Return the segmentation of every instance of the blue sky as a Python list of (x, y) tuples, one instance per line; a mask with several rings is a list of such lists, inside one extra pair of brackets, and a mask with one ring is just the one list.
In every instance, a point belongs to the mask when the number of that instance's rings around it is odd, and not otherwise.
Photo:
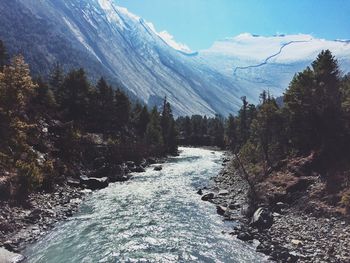
[(237, 35), (246, 32), (254, 34), (264, 35), (304, 33), (327, 39), (350, 39), (350, 0), (114, 0), (119, 5), (127, 8), (133, 13), (142, 17), (149, 22), (153, 23), (158, 31), (167, 31), (175, 37), (176, 41), (186, 44), (193, 50), (198, 50), (208, 48), (212, 45), (214, 41)]

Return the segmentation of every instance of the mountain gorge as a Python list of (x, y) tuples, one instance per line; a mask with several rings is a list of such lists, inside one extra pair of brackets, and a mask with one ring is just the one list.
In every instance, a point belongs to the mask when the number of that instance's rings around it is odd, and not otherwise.
[(216, 42), (210, 49), (197, 52), (192, 52), (174, 49), (154, 28), (152, 24), (107, 0), (50, 0), (46, 1), (30, 0), (16, 0), (14, 1), (2, 1), (0, 5), (1, 17), (0, 38), (5, 41), (11, 53), (23, 53), (32, 68), (32, 73), (47, 75), (54, 63), (58, 61), (63, 64), (66, 70), (76, 67), (84, 67), (90, 74), (94, 81), (102, 75), (115, 86), (125, 88), (131, 96), (151, 106), (159, 105), (165, 95), (173, 106), (175, 115), (189, 115), (193, 114), (212, 115), (219, 113), (225, 115), (238, 111), (241, 103), (240, 97), (244, 95), (252, 102), (256, 102), (258, 95), (265, 88), (277, 96), (281, 95), (294, 74), (309, 64), (318, 52), (325, 48), (330, 48), (341, 61), (346, 69), (350, 68), (350, 46), (348, 42), (323, 41), (304, 35), (268, 37), (259, 37), (247, 34), (243, 34), (232, 39)]

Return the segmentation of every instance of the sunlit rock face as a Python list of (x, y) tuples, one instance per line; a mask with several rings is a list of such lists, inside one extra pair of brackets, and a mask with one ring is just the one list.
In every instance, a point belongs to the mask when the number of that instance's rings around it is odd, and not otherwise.
[(201, 51), (192, 51), (184, 44), (177, 43), (168, 32), (157, 32), (152, 24), (131, 13), (126, 9), (118, 6), (110, 0), (18, 0), (16, 1), (0, 1), (1, 17), (0, 38), (4, 40), (11, 54), (22, 53), (31, 66), (33, 73), (47, 75), (55, 62), (60, 61), (67, 70), (83, 66), (94, 81), (103, 76), (116, 87), (121, 87), (129, 92), (130, 96), (151, 106), (160, 106), (165, 95), (172, 105), (175, 115), (189, 115), (193, 114), (212, 115), (218, 113), (224, 115), (237, 112), (241, 104), (240, 98), (245, 95), (250, 102), (257, 102), (259, 93), (265, 88), (277, 97), (282, 94), (294, 74), (308, 65), (322, 49), (329, 49), (338, 57), (344, 71), (348, 71), (350, 58), (349, 43), (345, 41), (329, 41), (316, 39), (309, 35), (299, 35), (264, 37), (246, 34), (214, 43), (210, 49)]

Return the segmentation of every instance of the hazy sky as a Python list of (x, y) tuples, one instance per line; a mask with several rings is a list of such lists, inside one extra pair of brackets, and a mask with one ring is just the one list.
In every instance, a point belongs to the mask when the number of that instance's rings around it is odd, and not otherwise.
[(254, 34), (265, 35), (302, 33), (311, 34), (317, 37), (331, 39), (350, 39), (350, 0), (114, 0), (119, 5), (127, 8), (132, 12), (153, 23), (158, 31), (167, 31), (175, 37), (176, 41), (186, 44), (193, 50), (198, 50), (210, 47), (214, 41), (233, 36), (246, 32)]

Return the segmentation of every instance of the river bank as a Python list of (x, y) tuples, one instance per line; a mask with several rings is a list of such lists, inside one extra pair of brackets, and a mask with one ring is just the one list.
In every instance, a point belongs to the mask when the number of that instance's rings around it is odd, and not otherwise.
[(124, 171), (117, 175), (115, 180), (108, 178), (102, 178), (82, 177), (80, 180), (71, 178), (67, 178), (63, 184), (55, 186), (54, 190), (50, 192), (34, 192), (29, 195), (25, 204), (17, 204), (12, 201), (0, 201), (0, 248), (3, 248), (10, 252), (19, 253), (25, 249), (27, 245), (37, 241), (49, 233), (57, 224), (66, 220), (71, 217), (78, 211), (80, 204), (84, 201), (85, 197), (92, 193), (95, 190), (108, 187), (109, 183), (118, 181), (122, 182), (127, 181), (132, 177), (132, 173), (144, 172), (146, 168), (154, 164), (153, 169), (160, 171), (162, 168), (161, 163), (165, 162), (165, 158), (149, 158), (148, 160), (144, 160), (142, 164), (136, 166), (134, 162), (130, 161), (122, 165)]
[(231, 156), (227, 156), (225, 160), (223, 168), (218, 176), (214, 178), (214, 186), (209, 189), (204, 189), (202, 199), (209, 201), (217, 205), (218, 213), (223, 215), (226, 220), (232, 220), (238, 223), (231, 234), (244, 241), (258, 243), (257, 250), (269, 256), (273, 260), (279, 262), (350, 262), (350, 228), (349, 221), (345, 217), (338, 214), (330, 213), (320, 213), (316, 207), (314, 212), (309, 208), (307, 213), (303, 207), (310, 207), (307, 199), (300, 200), (290, 204), (280, 202), (277, 206), (271, 207), (266, 205), (265, 209), (270, 212), (273, 222), (271, 226), (260, 230), (250, 225), (251, 219), (245, 216), (248, 205), (247, 201), (248, 185), (234, 168)]
[(53, 229), (50, 233), (22, 251), (28, 262), (45, 263), (90, 262), (214, 262), (214, 261), (239, 263), (244, 262), (267, 262), (264, 254), (256, 253), (252, 246), (239, 240), (234, 240), (229, 233), (232, 228), (232, 223), (225, 222), (217, 215), (215, 206), (201, 201), (196, 191), (199, 187), (206, 186), (221, 167), (222, 152), (193, 148), (186, 148), (180, 147), (180, 156), (168, 158), (161, 171), (156, 171), (152, 168), (148, 168), (144, 173), (134, 174), (131, 180), (121, 183), (115, 183), (106, 188), (86, 196), (79, 209), (78, 213)]
[(16, 206), (4, 201), (0, 203), (0, 217), (1, 221), (0, 230), (0, 247), (3, 247), (12, 252), (20, 252), (28, 244), (36, 241), (47, 233), (54, 227), (56, 223), (63, 221), (72, 216), (77, 210), (85, 195), (92, 191), (77, 188), (65, 184), (61, 186), (58, 186), (54, 192), (48, 193), (32, 193), (29, 197), (27, 206)]

